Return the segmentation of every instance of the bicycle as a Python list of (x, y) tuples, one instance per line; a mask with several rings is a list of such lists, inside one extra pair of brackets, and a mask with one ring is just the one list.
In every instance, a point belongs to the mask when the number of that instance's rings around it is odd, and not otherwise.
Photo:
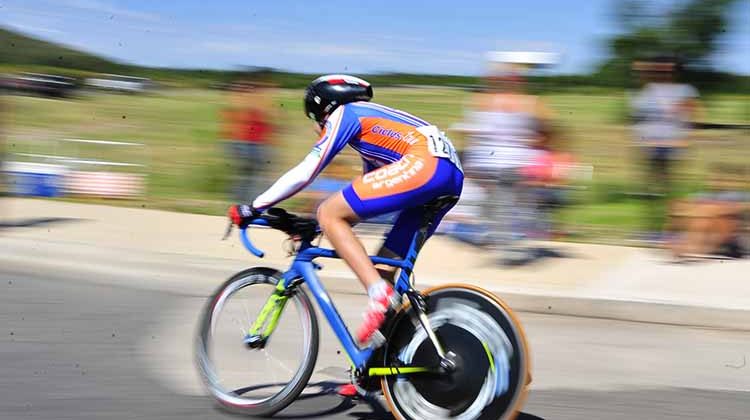
[[(513, 419), (523, 402), (530, 381), (528, 347), (520, 324), (508, 306), (491, 293), (475, 286), (464, 284), (448, 284), (430, 288), (421, 292), (413, 288), (413, 270), (417, 255), (425, 241), (433, 214), (454, 201), (457, 197), (443, 197), (425, 205), (424, 223), (413, 239), (406, 259), (400, 260), (371, 256), (373, 263), (392, 266), (401, 270), (393, 288), (405, 299), (399, 311), (390, 314), (380, 331), (385, 339), (381, 345), (360, 348), (355, 342), (315, 271), (323, 268), (313, 261), (317, 258), (338, 258), (334, 250), (314, 246), (313, 242), (321, 233), (316, 221), (291, 214), (279, 208), (271, 209), (249, 224), (281, 230), (297, 240), (296, 254), (289, 270), (283, 273), (270, 268), (251, 268), (236, 274), (219, 287), (206, 304), (199, 327), (197, 346), (197, 362), (206, 388), (220, 406), (234, 412), (256, 416), (270, 416), (289, 406), (301, 393), (310, 379), (317, 359), (319, 335), (317, 317), (308, 294), (301, 285), (306, 284), (349, 358), (351, 380), (362, 394), (382, 392), (393, 415), (400, 419), (453, 418)], [(278, 339), (286, 352), (300, 350), (299, 363), (295, 370), (266, 351), (279, 333)], [(278, 326), (289, 300), (293, 300), (301, 328), (285, 334)], [(234, 307), (244, 320), (237, 322), (241, 332), (219, 325), (219, 321), (229, 317), (231, 298), (236, 296)], [(236, 371), (244, 365), (249, 351), (264, 355), (264, 363), (251, 365), (249, 374), (240, 374)], [(242, 243), (254, 256), (263, 257), (264, 253), (252, 244), (247, 233), (247, 226), (241, 226), (240, 233)], [(252, 293), (242, 300), (238, 294), (250, 286), (266, 285), (271, 295)], [(211, 352), (237, 351), (231, 363)], [(248, 311), (246, 303), (262, 303), (259, 313)], [(303, 342), (299, 347), (287, 343), (298, 338)], [(287, 371), (291, 378), (280, 380), (277, 376)], [(259, 379), (260, 385), (246, 385), (252, 379)], [(256, 371), (270, 366), (269, 372), (264, 374)], [(245, 309), (240, 312), (239, 301)]]

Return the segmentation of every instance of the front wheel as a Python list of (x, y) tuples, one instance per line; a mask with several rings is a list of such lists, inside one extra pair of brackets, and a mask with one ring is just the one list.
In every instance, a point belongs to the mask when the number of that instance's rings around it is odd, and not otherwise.
[[(506, 305), (490, 292), (468, 285), (443, 285), (425, 291), (428, 317), (433, 330), (455, 366), (449, 373), (438, 373), (386, 376), (381, 381), (382, 389), (391, 410), (396, 418), (407, 419), (449, 418), (456, 419), (514, 419), (525, 397), (529, 366), (528, 347), (520, 324)], [(419, 323), (412, 320), (414, 309), (408, 309), (394, 326), (384, 354), (385, 366), (437, 366), (440, 361), (434, 347)]]
[[(281, 410), (293, 402), (305, 387), (314, 369), (318, 350), (318, 326), (314, 308), (301, 286), (281, 294), (276, 285), (283, 281), (281, 272), (267, 268), (251, 268), (235, 275), (218, 288), (205, 307), (199, 327), (196, 352), (197, 362), (205, 385), (209, 392), (222, 407), (231, 411), (251, 416), (269, 416)], [(259, 335), (250, 335), (259, 316), (269, 320)], [(262, 337), (262, 341), (249, 339)]]

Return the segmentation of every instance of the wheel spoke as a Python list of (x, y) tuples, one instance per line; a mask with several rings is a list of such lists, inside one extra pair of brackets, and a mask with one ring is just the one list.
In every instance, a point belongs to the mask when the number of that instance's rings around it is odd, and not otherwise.
[(242, 303), (243, 309), (244, 309), (247, 322), (248, 327), (253, 325), (253, 322), (250, 316), (250, 314), (247, 308), (246, 303), (243, 299)]
[(266, 356), (268, 361), (275, 361), (277, 365), (285, 369), (288, 373), (293, 374), (295, 372), (284, 363), (280, 360), (272, 355), (265, 349), (263, 349), (263, 351)]
[(244, 338), (247, 333), (245, 330), (241, 321), (235, 317), (230, 318), (235, 322), (240, 329), (241, 335)]

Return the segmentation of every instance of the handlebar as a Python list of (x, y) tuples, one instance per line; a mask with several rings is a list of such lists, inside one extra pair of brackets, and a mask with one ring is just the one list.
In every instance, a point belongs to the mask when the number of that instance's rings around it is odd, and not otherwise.
[(258, 226), (269, 227), (269, 224), (267, 220), (261, 218), (257, 218), (250, 222), (249, 226), (240, 227), (240, 235), (241, 241), (243, 245), (248, 251), (254, 255), (259, 258), (263, 258), (265, 254), (263, 251), (255, 247), (250, 240), (248, 236), (247, 229), (250, 225)]
[[(273, 208), (268, 210), (265, 214), (252, 220), (246, 225), (240, 227), (240, 236), (243, 246), (251, 253), (259, 258), (263, 258), (265, 253), (253, 245), (248, 236), (247, 228), (251, 226), (265, 227), (280, 230), (291, 236), (299, 238), (303, 241), (310, 241), (320, 234), (320, 229), (315, 220), (301, 217), (288, 213), (284, 210), (279, 208)], [(225, 240), (231, 232), (233, 224), (230, 222), (224, 237)]]
[(255, 247), (251, 242), (248, 236), (246, 227), (240, 229), (240, 235), (242, 243), (246, 249), (254, 255), (259, 258), (263, 258), (265, 254), (263, 251)]

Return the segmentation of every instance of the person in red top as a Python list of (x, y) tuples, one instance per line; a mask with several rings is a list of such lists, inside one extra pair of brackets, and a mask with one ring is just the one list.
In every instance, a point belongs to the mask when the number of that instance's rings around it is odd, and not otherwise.
[(234, 200), (244, 201), (256, 196), (262, 189), (265, 183), (265, 175), (270, 167), (272, 148), (271, 140), (273, 135), (273, 130), (271, 110), (271, 93), (269, 87), (263, 83), (243, 81), (233, 85), (230, 106), (223, 112), (224, 128), (223, 136), (227, 141), (227, 151), (229, 159), (234, 162), (235, 170), (231, 194)]

